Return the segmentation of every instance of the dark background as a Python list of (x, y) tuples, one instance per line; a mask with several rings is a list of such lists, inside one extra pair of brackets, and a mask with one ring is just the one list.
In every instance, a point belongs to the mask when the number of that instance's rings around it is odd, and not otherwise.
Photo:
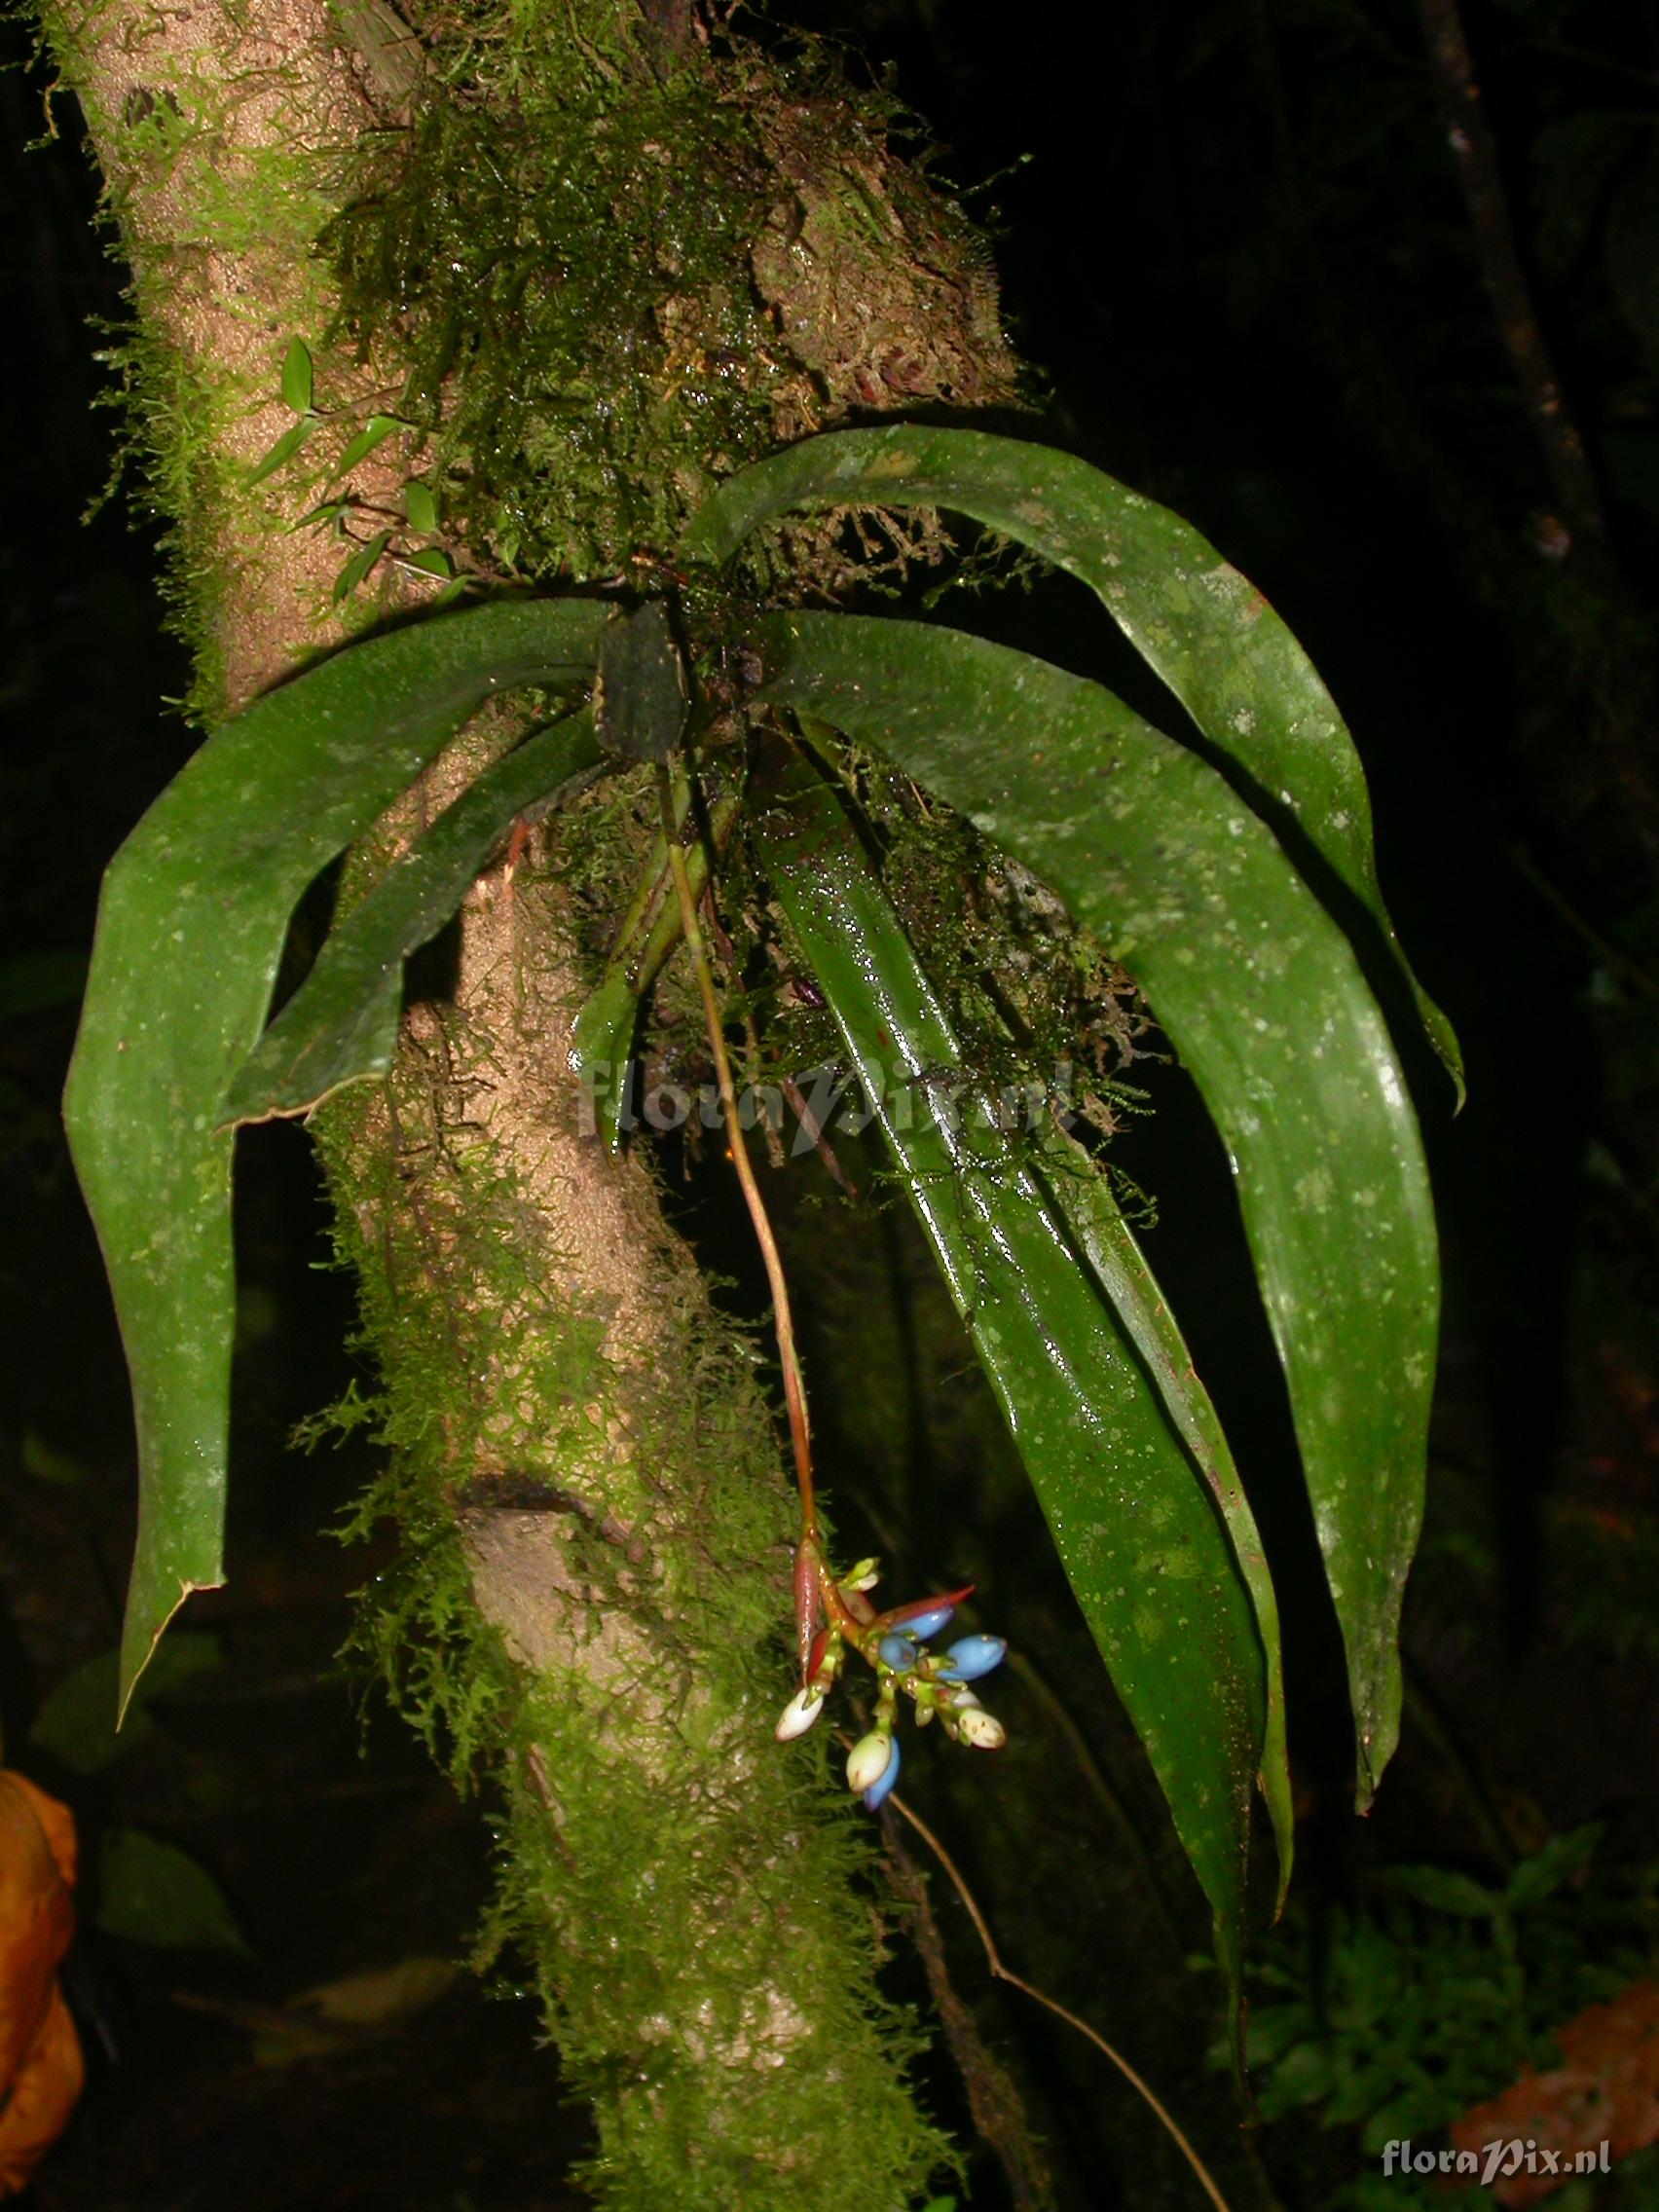
[[(1659, 540), (1659, 7), (1649, 0), (1470, 0), (1465, 16), (1534, 307), (1591, 457), (1606, 535), (1566, 517), (1487, 293), (1416, 9), (1397, 0), (1246, 0), (996, 8), (972, 0), (850, 1), (806, 15), (933, 123), (940, 168), (993, 232), (1014, 335), (1051, 387), (1053, 435), (1187, 514), (1261, 585), (1309, 647), (1347, 714), (1373, 783), (1383, 883), (1416, 966), (1463, 1037), (1471, 1102), (1458, 1120), (1436, 1067), (1412, 1058), (1447, 1236), (1448, 1308), (1427, 1536), (1409, 1609), (1409, 1721), (1400, 1759), (1365, 1830), (1346, 1819), (1327, 1623), (1310, 1594), (1290, 1601), (1304, 1873), (1278, 1961), (1309, 1990), (1393, 1867), (1427, 1861), (1493, 1883), (1554, 1836), (1601, 1822), (1597, 1881), (1562, 1903), (1550, 1939), (1590, 1969), (1626, 1958), (1659, 1864), (1659, 853), (1652, 592)], [(56, 1685), (114, 1642), (130, 1528), (131, 1441), (118, 1346), (55, 1116), (101, 866), (193, 742), (166, 702), (186, 681), (159, 615), (155, 527), (120, 499), (81, 521), (109, 476), (118, 419), (98, 410), (97, 321), (122, 313), (69, 102), (44, 148), (41, 77), (0, 77), (6, 347), (0, 695), (8, 719), (0, 865), (14, 960), (0, 971), (0, 1708), (8, 1759), (74, 1803), (90, 1866), (70, 1984), (92, 2074), (85, 2105), (33, 2193), (46, 2207), (329, 2204), (556, 2207), (579, 2134), (523, 2002), (488, 2003), (463, 1979), (418, 2005), (397, 1983), (369, 2022), (320, 2027), (299, 1993), (406, 1961), (462, 1956), (487, 1886), (488, 1808), (458, 1806), (337, 1654), (370, 1559), (327, 1541), (365, 1462), (288, 1449), (291, 1426), (340, 1390), (349, 1292), (321, 1272), (320, 1214), (303, 1140), (280, 1132), (248, 1147), (231, 1588), (198, 1606), (203, 1668), (161, 1699), (147, 1739), (86, 1775), (28, 1736)], [(1185, 1960), (1203, 1935), (1123, 1732), (1099, 1697), (1033, 1536), (1027, 1614), (1017, 1555), (998, 1561), (999, 1625), (1034, 1653), (1089, 1739), (1093, 1780), (1055, 1738), (1007, 1773), (1041, 1840), (946, 1790), (1011, 1953), (1114, 2038), (1173, 2101), (1240, 2205), (1334, 2203), (1363, 2163), (1351, 2126), (1316, 2103), (1240, 2144), (1224, 2081), (1204, 2067), (1215, 1991)], [(1173, 1078), (1128, 1159), (1161, 1204), (1154, 1254), (1256, 1469), (1283, 1451), (1282, 1418), (1215, 1153)], [(953, 1972), (1024, 2084), (1067, 2204), (1187, 2202), (1192, 2187), (1103, 2061), (988, 1990), (981, 1963), (941, 1899)], [(99, 1927), (102, 1853), (129, 1828), (176, 1842), (213, 1878), (248, 1949), (142, 1942)], [(1287, 1513), (1275, 1534), (1293, 1582), (1306, 1535)], [(961, 2091), (941, 2065), (929, 2091), (961, 2124)], [(975, 2202), (1008, 2202), (1000, 2173), (980, 2162)], [(1631, 1904), (1615, 1943), (1592, 1904)], [(1640, 2169), (1601, 2201), (1643, 2203)]]

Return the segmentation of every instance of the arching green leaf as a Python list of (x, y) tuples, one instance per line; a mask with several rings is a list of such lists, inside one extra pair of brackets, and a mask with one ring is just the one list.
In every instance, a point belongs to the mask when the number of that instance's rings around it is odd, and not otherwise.
[(1277, 840), (1211, 767), (1142, 720), (1100, 686), (986, 642), (917, 624), (811, 614), (767, 616), (757, 627), (769, 694), (877, 749), (1034, 869), (1134, 975), (1197, 1082), (1230, 1153), (1261, 1291), (1286, 1376), (1317, 1531), (1346, 1647), (1359, 1748), (1360, 1799), (1366, 1803), (1397, 1739), (1400, 1691), (1397, 1635), (1401, 1595), (1420, 1522), (1427, 1415), (1434, 1366), (1439, 1284), (1431, 1204), (1419, 1133), (1384, 1025), (1345, 937), (1300, 879)]
[(895, 911), (828, 786), (787, 771), (761, 799), (756, 843), (799, 946), (823, 991), (1043, 1504), (1075, 1594), (1169, 1802), (1176, 1828), (1213, 1909), (1219, 1956), (1235, 1977), (1243, 1909), (1249, 1799), (1266, 1727), (1264, 1650), (1225, 1526), (1187, 1456), (1124, 1326), (1098, 1293), (1036, 1174), (998, 1124), (995, 1106), (965, 1074), (958, 1042)]
[(404, 568), (447, 580), (455, 576), (454, 562), (441, 548), (421, 548), (410, 552), (400, 553), (396, 557)]
[(397, 1037), (404, 960), (444, 927), (515, 819), (541, 801), (556, 798), (589, 779), (604, 759), (586, 709), (531, 738), (468, 786), (403, 858), (397, 861), (329, 935), (310, 975), (236, 1074), (223, 1102), (224, 1119), (235, 1124), (305, 1113), (345, 1084), (387, 1071)]
[(331, 596), (337, 602), (348, 598), (364, 581), (384, 553), (391, 538), (391, 531), (383, 529), (350, 555), (335, 579)]
[(1039, 1134), (1045, 1161), (1041, 1178), (1156, 1386), (1168, 1418), (1207, 1484), (1232, 1540), (1235, 1560), (1250, 1593), (1266, 1661), (1266, 1706), (1260, 1779), (1274, 1833), (1279, 1868), (1277, 1905), (1282, 1910), (1294, 1855), (1294, 1818), (1289, 1778), (1281, 1645), (1277, 1603), (1262, 1542), (1215, 1408), (1195, 1369), (1181, 1329), (1118, 1204), (1109, 1179), (1076, 1141), (1051, 1124)]
[[(641, 993), (633, 979), (631, 962), (620, 952), (609, 963), (592, 993), (586, 998), (571, 1026), (567, 1061), (582, 1088), (584, 1111), (592, 1116), (592, 1124), (612, 1156), (621, 1150), (627, 1077), (639, 1016)], [(665, 938), (671, 930), (678, 910), (665, 907), (659, 917)], [(663, 950), (663, 960), (674, 947), (670, 941)]]
[(260, 1035), (291, 909), (316, 871), (379, 816), (488, 696), (529, 682), (572, 686), (590, 676), (606, 606), (577, 600), (498, 605), (361, 642), (264, 696), (208, 739), (132, 832), (106, 871), (83, 1017), (65, 1097), (65, 1120), (78, 1174), (102, 1246), (130, 1370), (139, 1447), (140, 1521), (121, 1654), (125, 1698), (172, 1613), (191, 1590), (220, 1582), (230, 1356), (234, 1305), (230, 1198), (232, 1133), (223, 1124), (226, 1085)]
[(253, 466), (244, 480), (249, 490), (277, 471), (309, 442), (318, 425), (319, 418), (307, 414), (286, 428)]
[(404, 486), (404, 501), (405, 515), (412, 530), (422, 534), (432, 534), (440, 527), (437, 501), (431, 485), (424, 479), (417, 478), (410, 481)]
[(1257, 590), (1183, 519), (1085, 462), (1051, 448), (983, 433), (903, 425), (825, 434), (756, 462), (729, 479), (694, 517), (682, 541), (686, 556), (722, 564), (756, 528), (793, 509), (865, 505), (942, 507), (998, 530), (1087, 583), (1214, 747), (1250, 776), (1268, 812), (1290, 815), (1329, 866), (1372, 915), (1411, 991), (1423, 1026), (1462, 1096), (1461, 1061), (1452, 1024), (1415, 979), (1386, 910), (1377, 879), (1369, 793), (1352, 741), (1328, 691), (1291, 632)]
[(297, 335), (290, 340), (285, 354), (281, 374), (281, 390), (283, 402), (294, 414), (305, 415), (312, 409), (313, 394), (313, 367), (311, 353), (302, 340)]
[(335, 479), (346, 476), (395, 431), (406, 426), (398, 417), (376, 413), (351, 439), (342, 453), (333, 472)]

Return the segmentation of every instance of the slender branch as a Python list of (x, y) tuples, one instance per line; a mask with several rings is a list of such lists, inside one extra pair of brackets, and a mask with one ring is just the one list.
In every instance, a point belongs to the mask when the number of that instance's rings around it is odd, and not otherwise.
[[(787, 1161), (782, 1136), (782, 1106), (775, 1120), (769, 1111), (762, 1111), (758, 1116), (770, 1163), (774, 1170), (783, 1171)], [(751, 1083), (755, 1082), (755, 1072), (762, 1065), (758, 1030), (752, 1011), (745, 1010), (744, 1018), (745, 1040)], [(727, 947), (722, 947), (722, 966), (729, 980), (734, 969)]]
[(1186, 2134), (1144, 2079), (1091, 2025), (1009, 1968), (1003, 1960), (983, 1913), (957, 1865), (937, 1835), (896, 1791), (887, 1801), (910, 1825), (934, 1854), (959, 1895), (982, 1945), (991, 1974), (1014, 1987), (1092, 2043), (1114, 2065), (1150, 2109), (1188, 2162), (1209, 2202), (1220, 2212), (1231, 2212), (1226, 2199)]
[(1509, 1832), (1479, 1773), (1462, 1747), (1425, 1675), (1406, 1653), (1402, 1664), (1405, 1711), (1420, 1736), (1443, 1762), (1472, 1825), (1497, 1868), (1505, 1877), (1513, 1870), (1520, 1856), (1518, 1846)]
[(784, 1074), (780, 1085), (787, 1100), (830, 1174), (847, 1198), (856, 1201), (860, 1197), (860, 1192), (843, 1167), (816, 1117), (809, 1101), (792, 1075)]
[(731, 1155), (760, 1249), (773, 1300), (774, 1316), (795, 1468), (801, 1498), (804, 1537), (816, 1536), (817, 1521), (807, 1404), (794, 1341), (791, 1304), (782, 1260), (748, 1154), (717, 996), (675, 813), (675, 792), (667, 765), (659, 769), (659, 798), (666, 845), (681, 911), (682, 929), (700, 991)]
[[(1659, 88), (1659, 71), (1622, 62), (1578, 44), (1557, 39), (1543, 38), (1535, 41), (1537, 51), (1575, 62), (1588, 69), (1639, 87), (1650, 94)], [(1644, 125), (1651, 121), (1649, 113), (1644, 109), (1641, 113)]]
[(976, 2130), (997, 2157), (1007, 2176), (1016, 2212), (1052, 2212), (1053, 2183), (1030, 2125), (1017, 2085), (1006, 2066), (984, 2043), (971, 2009), (951, 1980), (943, 1944), (922, 1870), (904, 1847), (901, 1831), (888, 1806), (882, 1812), (890, 1881), (913, 1914), (912, 1934), (952, 2055), (965, 2085)]
[(1146, 1892), (1156, 1905), (1171, 1943), (1181, 1946), (1181, 1929), (1133, 1815), (1113, 1787), (1074, 1717), (1040, 1670), (1019, 1650), (1009, 1654), (1009, 1665), (1042, 1705), (1062, 1736), (1089, 1787), (1122, 1836)]
[(1595, 927), (1570, 902), (1557, 884), (1546, 875), (1525, 846), (1516, 841), (1508, 846), (1508, 855), (1518, 873), (1572, 933), (1579, 937), (1600, 962), (1632, 988), (1649, 1000), (1659, 1000), (1659, 981), (1638, 961)]
[(1503, 185), (1499, 153), (1484, 108), (1457, 0), (1417, 0), (1442, 115), (1457, 166), (1483, 278), (1566, 526), (1588, 545), (1604, 546), (1608, 536), (1605, 515), (1578, 428), (1568, 407), (1530, 295)]

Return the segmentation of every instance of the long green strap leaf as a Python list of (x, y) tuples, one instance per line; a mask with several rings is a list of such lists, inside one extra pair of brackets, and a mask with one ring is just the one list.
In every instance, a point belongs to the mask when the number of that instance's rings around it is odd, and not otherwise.
[(1294, 1816), (1289, 1776), (1280, 1630), (1276, 1598), (1262, 1541), (1213, 1403), (1195, 1368), (1181, 1329), (1115, 1198), (1109, 1179), (1077, 1141), (1051, 1124), (1039, 1134), (1045, 1158), (1042, 1179), (1158, 1390), (1165, 1412), (1202, 1476), (1231, 1537), (1235, 1562), (1250, 1593), (1266, 1661), (1266, 1709), (1260, 1780), (1273, 1828), (1279, 1867), (1277, 1907), (1282, 1910), (1294, 1858)]
[(1252, 778), (1268, 809), (1292, 816), (1330, 867), (1374, 918), (1413, 997), (1425, 1031), (1463, 1098), (1460, 1053), (1450, 1021), (1417, 982), (1389, 919), (1377, 878), (1369, 793), (1356, 751), (1331, 696), (1292, 633), (1257, 590), (1183, 519), (1079, 460), (1044, 446), (978, 432), (903, 425), (824, 434), (755, 463), (731, 477), (693, 518), (681, 543), (685, 556), (722, 565), (758, 527), (793, 509), (865, 505), (946, 507), (1003, 533), (1092, 587), (1134, 647), (1159, 674), (1209, 742)]
[(1249, 1796), (1263, 1743), (1266, 1702), (1264, 1651), (1225, 1529), (1178, 1440), (1121, 1323), (1096, 1291), (1036, 1179), (966, 1077), (957, 1039), (892, 905), (829, 788), (796, 772), (760, 811), (756, 840), (775, 891), (827, 1001), (1042, 1501), (1074, 1591), (1169, 1802), (1176, 1828), (1213, 1909), (1219, 1957), (1235, 1977), (1243, 1911)]
[(306, 1113), (345, 1084), (383, 1074), (390, 1067), (398, 1031), (404, 961), (449, 922), (474, 879), (516, 819), (536, 804), (580, 786), (605, 759), (585, 708), (531, 738), (472, 783), (331, 932), (305, 981), (239, 1070), (223, 1101), (224, 1118), (235, 1124)]
[(605, 604), (575, 601), (494, 605), (362, 642), (263, 697), (209, 739), (133, 830), (106, 872), (84, 1011), (64, 1104), (74, 1162), (104, 1252), (132, 1382), (140, 1468), (138, 1538), (122, 1642), (122, 1694), (125, 1701), (167, 1621), (191, 1590), (220, 1583), (234, 1292), (230, 1192), (233, 1134), (223, 1124), (226, 1085), (260, 1035), (290, 913), (305, 887), (327, 862), (373, 822), (489, 696), (528, 682), (572, 685), (592, 676)]
[(961, 811), (1046, 880), (1137, 979), (1194, 1077), (1228, 1148), (1265, 1306), (1284, 1369), (1317, 1532), (1347, 1652), (1364, 1805), (1397, 1740), (1400, 1689), (1397, 1638), (1400, 1602), (1420, 1521), (1438, 1304), (1437, 1247), (1420, 1140), (1386, 1029), (1345, 937), (1300, 879), (1278, 841), (1215, 771), (1095, 684), (982, 640), (913, 623), (809, 614), (764, 617), (756, 631), (770, 695), (868, 744)]

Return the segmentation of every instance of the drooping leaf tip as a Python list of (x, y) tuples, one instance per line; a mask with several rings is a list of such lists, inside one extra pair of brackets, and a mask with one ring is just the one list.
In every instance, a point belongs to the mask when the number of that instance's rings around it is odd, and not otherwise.
[(134, 1597), (130, 1594), (121, 1649), (116, 1728), (118, 1733), (126, 1719), (135, 1689), (152, 1661), (166, 1632), (192, 1595), (224, 1587), (225, 1579), (222, 1575), (213, 1581), (181, 1580), (177, 1598), (160, 1621), (148, 1632), (132, 1618)]

